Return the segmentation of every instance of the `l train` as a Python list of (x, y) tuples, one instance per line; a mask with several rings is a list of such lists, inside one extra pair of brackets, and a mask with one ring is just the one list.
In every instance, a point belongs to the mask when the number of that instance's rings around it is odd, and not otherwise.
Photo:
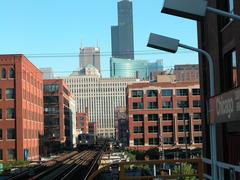
[(79, 134), (78, 136), (77, 147), (79, 150), (88, 149), (93, 149), (97, 143), (96, 142), (96, 136), (89, 134)]

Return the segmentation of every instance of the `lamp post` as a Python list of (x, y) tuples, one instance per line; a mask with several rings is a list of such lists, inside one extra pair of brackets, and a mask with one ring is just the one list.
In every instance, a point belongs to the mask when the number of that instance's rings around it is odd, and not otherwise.
[(190, 19), (195, 20), (201, 20), (206, 16), (206, 12), (209, 12), (214, 13), (218, 15), (227, 17), (231, 18), (235, 20), (240, 20), (240, 16), (234, 14), (210, 7), (208, 6), (208, 2), (205, 0), (180, 0), (182, 1), (176, 0), (165, 0), (163, 7), (161, 11), (163, 13), (174, 15)]
[[(149, 39), (147, 46), (150, 47), (161, 50), (173, 53), (176, 53), (178, 49), (178, 47), (180, 47), (203, 54), (206, 58), (208, 62), (209, 68), (210, 88), (210, 96), (214, 96), (215, 89), (214, 80), (214, 71), (213, 60), (209, 54), (209, 53), (201, 49), (200, 49), (190, 46), (183, 44), (181, 44), (179, 40), (151, 33)], [(212, 168), (212, 174), (213, 178), (216, 177), (217, 177), (217, 172), (216, 163), (217, 159), (216, 144), (216, 125), (214, 124), (210, 124), (210, 134), (211, 148)]]
[[(165, 0), (163, 7), (161, 12), (173, 15), (194, 20), (202, 20), (206, 15), (207, 11), (218, 15), (230, 18), (234, 20), (236, 20), (240, 21), (240, 16), (235, 14), (216, 9), (208, 6), (208, 2), (205, 0), (184, 0), (178, 1), (180, 0)], [(217, 167), (216, 165), (217, 161), (216, 140), (216, 124), (211, 122), (210, 127), (210, 137), (211, 151), (212, 173), (212, 178), (215, 179), (217, 178)], [(214, 96), (214, 80), (213, 67), (213, 63), (209, 54), (205, 51), (206, 52), (201, 52), (207, 57), (209, 65), (210, 71), (210, 96)], [(184, 48), (191, 49), (191, 47), (187, 46), (186, 47), (182, 46)]]

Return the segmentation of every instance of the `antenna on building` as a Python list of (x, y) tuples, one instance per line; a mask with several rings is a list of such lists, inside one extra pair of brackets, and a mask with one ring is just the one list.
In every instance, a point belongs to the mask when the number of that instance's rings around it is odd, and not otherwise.
[(81, 50), (83, 46), (83, 40), (81, 38)]
[(97, 38), (96, 45), (97, 49), (99, 46), (99, 40)]

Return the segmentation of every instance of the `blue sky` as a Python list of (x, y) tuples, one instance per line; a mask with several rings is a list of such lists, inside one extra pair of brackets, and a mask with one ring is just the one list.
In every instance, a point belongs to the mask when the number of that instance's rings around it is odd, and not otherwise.
[[(83, 46), (95, 46), (97, 42), (103, 53), (101, 60), (102, 75), (106, 77), (109, 76), (109, 59), (111, 55), (111, 25), (117, 25), (117, 0), (1, 0), (0, 5), (0, 54), (12, 54), (17, 53), (26, 54), (29, 60), (38, 67), (52, 67), (57, 75), (64, 75), (79, 67), (79, 60), (78, 55), (81, 41)], [(136, 54), (134, 59), (145, 59), (151, 61), (158, 59), (163, 59), (165, 68), (171, 67), (176, 64), (198, 63), (198, 59), (197, 54), (184, 50), (180, 50), (178, 54), (170, 54), (160, 51), (154, 51), (146, 46), (150, 32), (164, 35), (179, 39), (183, 43), (194, 46), (197, 46), (196, 22), (160, 13), (161, 8), (163, 4), (163, 0), (133, 0), (134, 43)], [(34, 57), (30, 54), (47, 54), (51, 53), (71, 53), (65, 57)], [(144, 54), (137, 53), (144, 50)]]

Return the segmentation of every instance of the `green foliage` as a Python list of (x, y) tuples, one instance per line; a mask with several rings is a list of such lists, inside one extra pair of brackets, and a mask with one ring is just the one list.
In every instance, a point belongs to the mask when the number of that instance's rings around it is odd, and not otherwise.
[(27, 161), (20, 160), (18, 161), (10, 161), (1, 163), (3, 164), (3, 170), (6, 171), (10, 171), (12, 168), (17, 167), (24, 167), (28, 166), (29, 162)]
[[(194, 174), (194, 171), (191, 164), (185, 163), (181, 166), (181, 169), (180, 166), (175, 166), (174, 171), (173, 169), (173, 174), (176, 175), (185, 174), (183, 175)], [(193, 176), (187, 176), (183, 178), (177, 178), (180, 180), (182, 179), (187, 180), (193, 180), (196, 178)]]
[(151, 161), (152, 160), (158, 160), (159, 158), (159, 149), (157, 148), (153, 148), (148, 150), (145, 152), (145, 155), (148, 155)]

